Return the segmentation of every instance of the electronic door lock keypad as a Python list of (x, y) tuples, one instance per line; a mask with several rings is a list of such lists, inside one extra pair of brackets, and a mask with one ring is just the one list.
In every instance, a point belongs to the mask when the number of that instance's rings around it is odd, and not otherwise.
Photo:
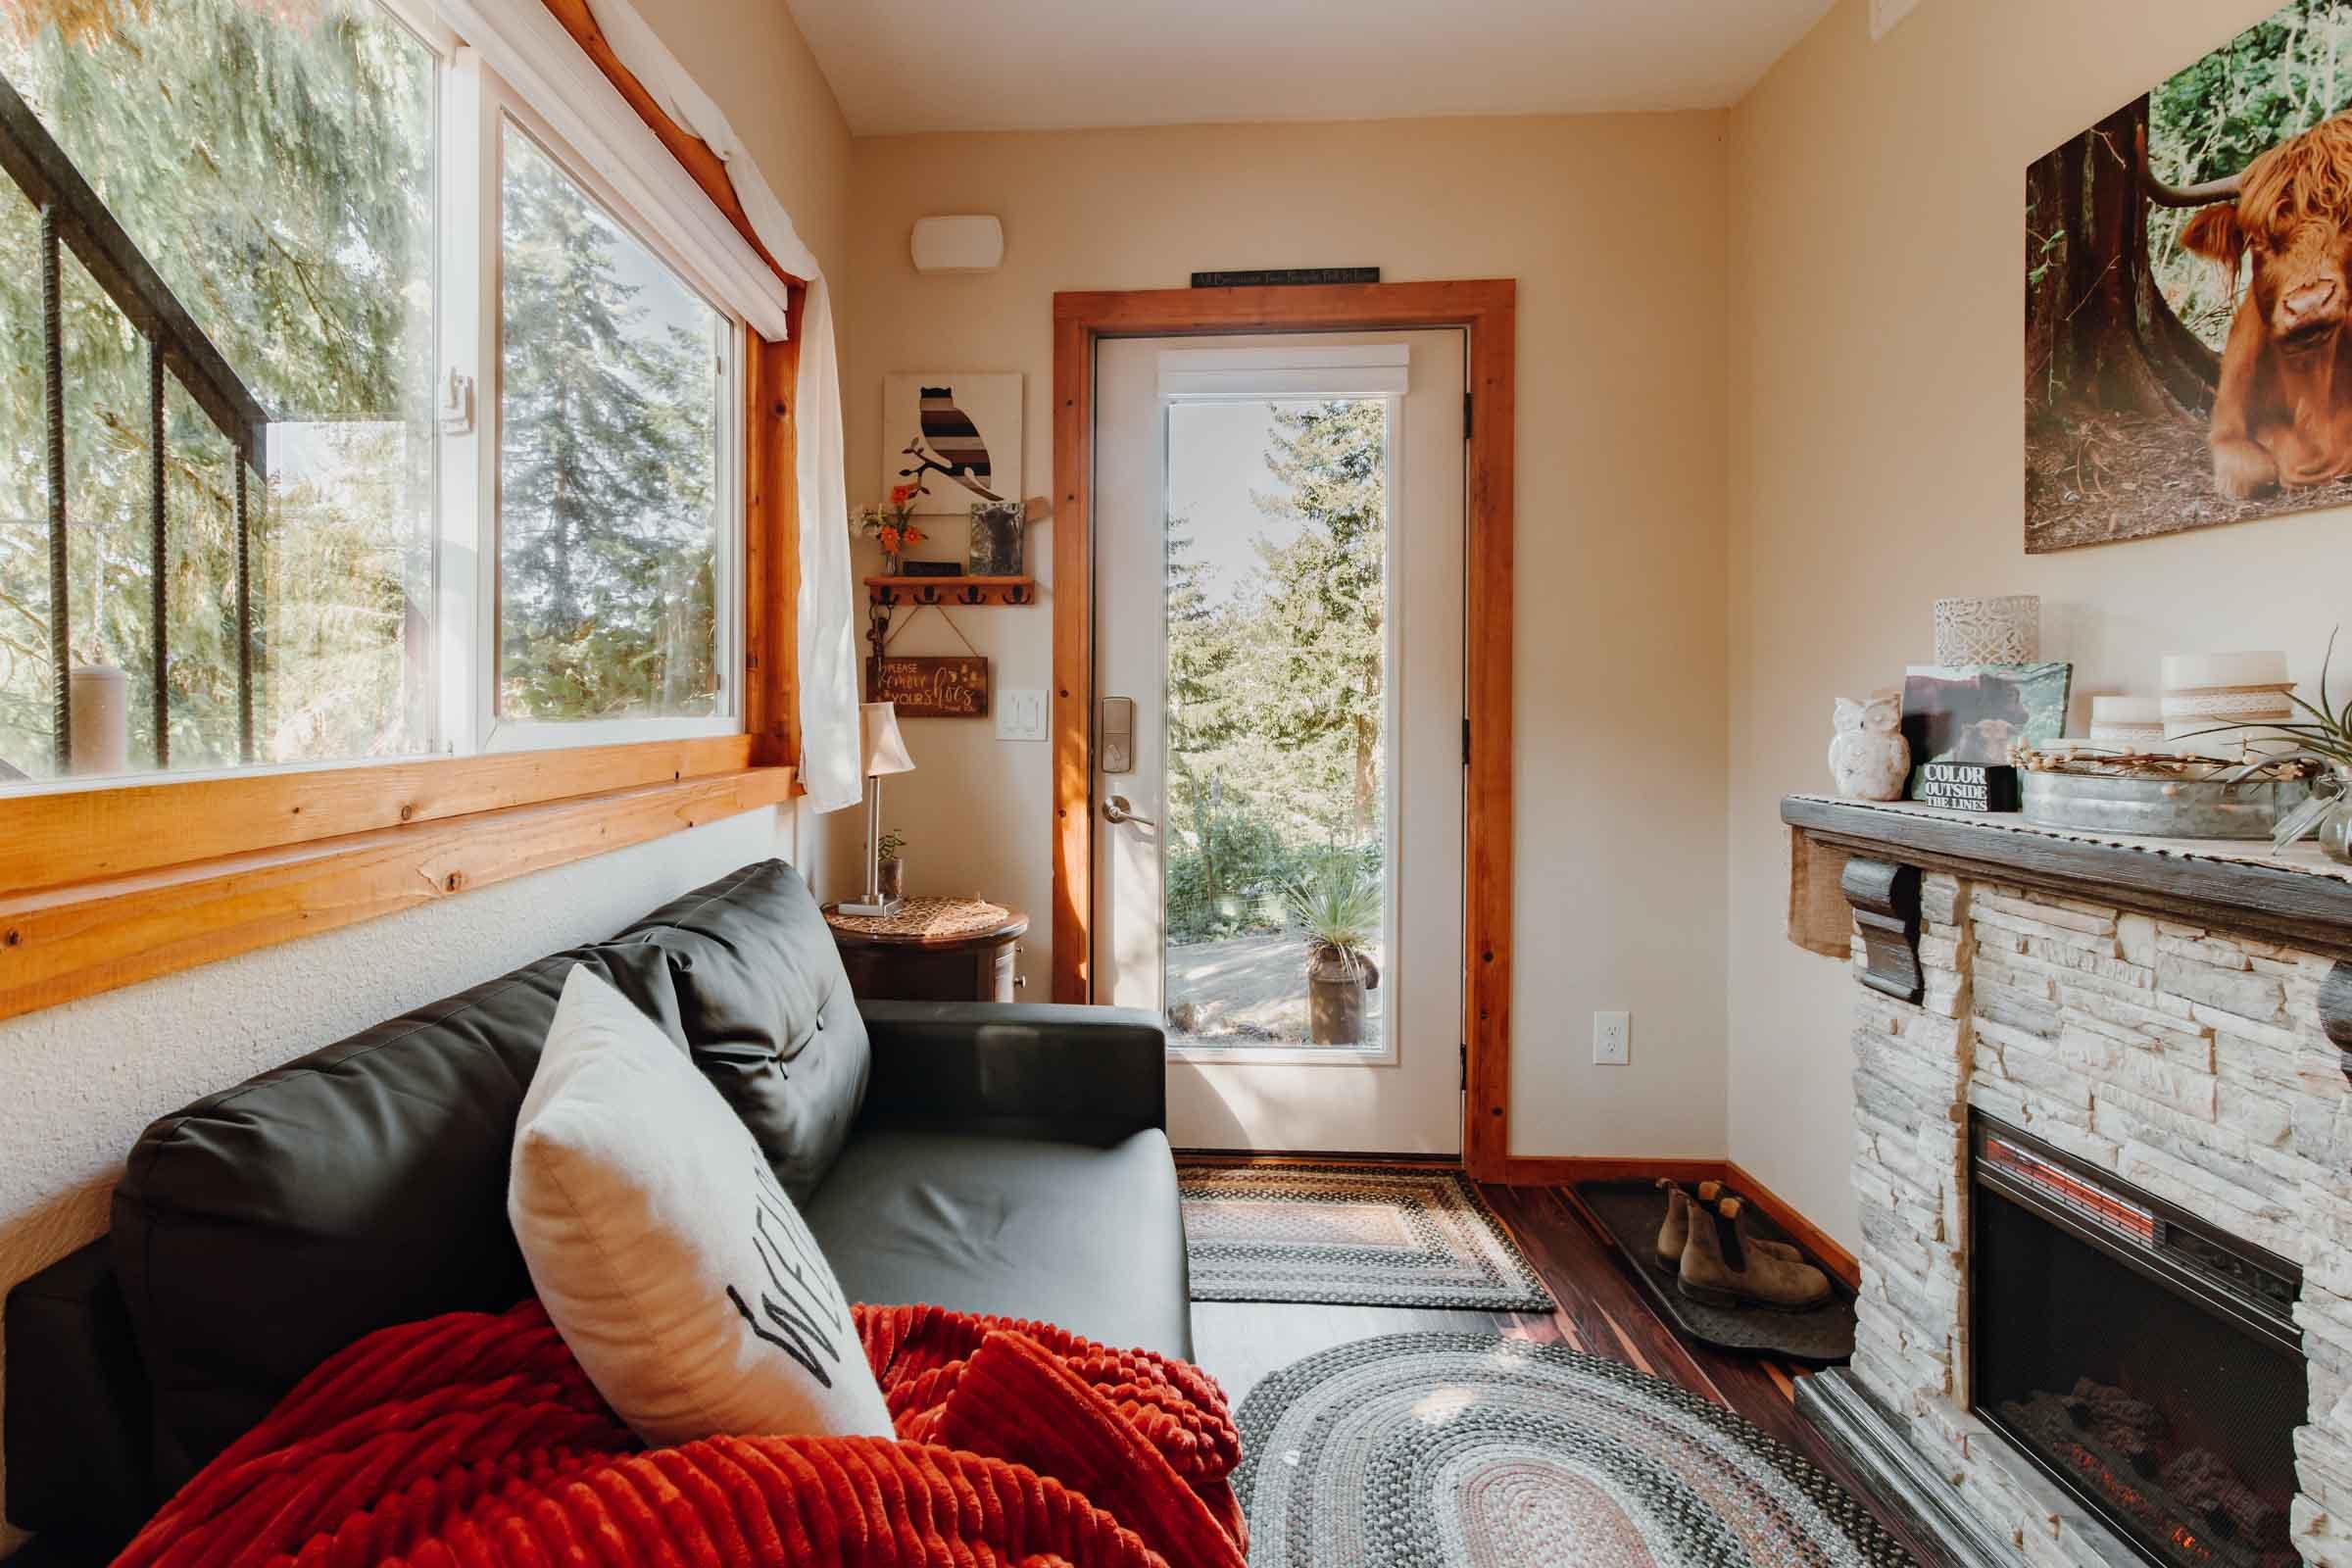
[(1121, 774), (1134, 771), (1134, 701), (1129, 698), (1112, 696), (1102, 698), (1101, 723), (1101, 771), (1106, 774)]

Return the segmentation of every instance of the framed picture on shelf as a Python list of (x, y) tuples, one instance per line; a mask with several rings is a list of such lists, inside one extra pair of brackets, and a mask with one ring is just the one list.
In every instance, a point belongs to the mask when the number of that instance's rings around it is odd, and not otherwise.
[(2072, 663), (2056, 662), (2018, 665), (1911, 666), (1905, 673), (1900, 725), (1911, 752), (1910, 798), (1922, 799), (1930, 763), (1954, 763), (2008, 768), (2014, 745), (2046, 746), (2063, 736), (2071, 683)]

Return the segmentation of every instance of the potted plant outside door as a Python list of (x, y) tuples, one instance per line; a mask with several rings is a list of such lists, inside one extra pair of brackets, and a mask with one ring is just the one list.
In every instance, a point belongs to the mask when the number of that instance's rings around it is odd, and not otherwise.
[(1379, 971), (1368, 952), (1382, 914), (1379, 883), (1357, 857), (1340, 851), (1324, 858), (1312, 873), (1289, 892), (1290, 913), (1306, 936), (1309, 1040), (1317, 1046), (1352, 1046), (1362, 1043), (1366, 993), (1378, 987)]

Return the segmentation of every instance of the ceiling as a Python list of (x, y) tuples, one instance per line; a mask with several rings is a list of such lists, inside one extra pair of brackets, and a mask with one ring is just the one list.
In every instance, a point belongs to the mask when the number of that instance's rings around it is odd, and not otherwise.
[(1709, 108), (1732, 104), (1829, 8), (1827, 0), (788, 0), (857, 135), (1182, 123)]

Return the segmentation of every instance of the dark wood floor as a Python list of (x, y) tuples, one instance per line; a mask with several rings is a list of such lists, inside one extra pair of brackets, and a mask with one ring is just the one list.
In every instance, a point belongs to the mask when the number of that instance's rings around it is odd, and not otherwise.
[(1575, 1348), (1626, 1362), (1727, 1406), (1803, 1453), (1871, 1505), (1883, 1524), (1925, 1565), (1940, 1560), (1882, 1507), (1793, 1410), (1793, 1388), (1806, 1369), (1771, 1358), (1740, 1355), (1686, 1342), (1651, 1307), (1630, 1276), (1631, 1265), (1567, 1189), (1486, 1186), (1482, 1189), (1552, 1291), (1560, 1308), (1549, 1316), (1355, 1306), (1201, 1302), (1193, 1307), (1197, 1358), (1223, 1384), (1237, 1408), (1252, 1387), (1269, 1373), (1323, 1348), (1381, 1334), (1422, 1330), (1498, 1332), (1530, 1340), (1562, 1342)]

